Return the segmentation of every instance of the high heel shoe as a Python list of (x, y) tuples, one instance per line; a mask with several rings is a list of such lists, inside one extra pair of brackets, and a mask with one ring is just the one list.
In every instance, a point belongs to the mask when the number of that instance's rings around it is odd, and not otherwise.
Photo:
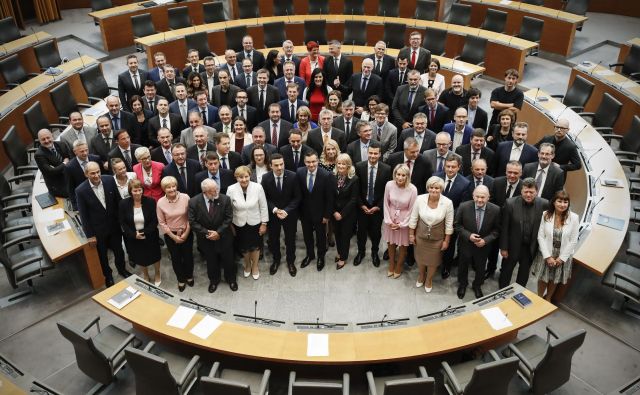
[(415, 285), (417, 287), (415, 288), (419, 288), (423, 286), (424, 286), (424, 282), (420, 282), (418, 280)]
[(426, 293), (430, 293), (431, 292), (433, 287), (431, 287), (433, 286), (429, 287), (425, 285), (424, 288)]
[(401, 275), (403, 273), (393, 273), (393, 279), (398, 279)]
[(393, 271), (388, 271), (387, 276), (388, 277), (392, 277), (394, 273)]

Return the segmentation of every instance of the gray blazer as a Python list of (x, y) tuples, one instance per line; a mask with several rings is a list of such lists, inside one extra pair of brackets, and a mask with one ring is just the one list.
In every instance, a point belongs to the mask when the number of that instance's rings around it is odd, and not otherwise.
[[(188, 148), (195, 145), (195, 141), (193, 137), (193, 131), (191, 127), (189, 127), (182, 130), (180, 134), (180, 143), (185, 145)], [(204, 129), (208, 132), (208, 141), (213, 143), (213, 139), (215, 134), (218, 132), (213, 128), (203, 124)]]
[[(73, 152), (73, 144), (77, 138), (75, 133), (70, 125), (60, 134), (59, 141), (64, 144), (71, 158), (75, 156)], [(93, 139), (97, 134), (96, 128), (88, 125), (84, 123), (83, 128), (85, 134), (87, 145), (89, 145)]]
[[(428, 150), (423, 153), (424, 158), (429, 162), (435, 174), (438, 171), (437, 166), (437, 148), (433, 148), (433, 149)], [(461, 160), (463, 159), (457, 154), (451, 151), (448, 151), (447, 158), (451, 155), (457, 156)]]
[(371, 120), (370, 124), (373, 130), (373, 139), (377, 141), (381, 144), (382, 161), (386, 162), (390, 154), (391, 154), (395, 151), (397, 143), (397, 128), (391, 123), (387, 121), (383, 124), (381, 136), (378, 140), (377, 133), (377, 122)]

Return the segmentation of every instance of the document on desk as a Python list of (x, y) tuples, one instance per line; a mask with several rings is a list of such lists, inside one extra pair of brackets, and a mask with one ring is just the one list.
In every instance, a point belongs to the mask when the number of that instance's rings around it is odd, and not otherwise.
[(179, 306), (167, 323), (168, 327), (169, 326), (175, 327), (181, 329), (187, 328), (186, 327), (197, 311), (194, 309), (183, 306)]
[(54, 222), (59, 220), (64, 219), (64, 209), (60, 208), (56, 209), (48, 209), (42, 210), (42, 213), (39, 219), (43, 222)]
[(329, 356), (329, 334), (308, 334), (307, 356), (312, 357), (324, 357)]
[(611, 70), (605, 69), (600, 69), (602, 70), (595, 71), (594, 75), (595, 74), (601, 76), (610, 76), (615, 75), (615, 72)]
[(223, 322), (214, 317), (206, 315), (203, 319), (190, 330), (190, 333), (204, 340), (206, 340)]
[(491, 326), (495, 330), (500, 330), (509, 327), (514, 326), (507, 317), (501, 310), (499, 307), (494, 307), (482, 310), (481, 309), (481, 313)]
[(50, 224), (46, 226), (46, 232), (47, 236), (53, 236), (65, 231), (66, 231), (72, 228), (67, 220), (64, 221)]

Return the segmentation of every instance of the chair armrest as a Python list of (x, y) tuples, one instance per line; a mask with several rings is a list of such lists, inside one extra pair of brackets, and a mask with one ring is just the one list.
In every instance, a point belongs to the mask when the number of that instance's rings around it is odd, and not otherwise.
[(155, 341), (150, 341), (145, 347), (143, 350), (145, 352), (151, 352), (151, 350), (155, 345), (156, 344)]
[(84, 103), (77, 103), (78, 107), (85, 108), (91, 108), (92, 106), (92, 105)]
[(453, 57), (453, 60), (456, 60), (460, 58), (460, 55), (456, 55), (458, 56)]
[(114, 361), (118, 354), (119, 354), (131, 343), (135, 340), (135, 335), (131, 334), (129, 334), (125, 340), (119, 345), (115, 348), (113, 352), (107, 357), (109, 361), (110, 365)]
[(613, 133), (609, 134), (601, 134), (601, 138), (602, 136), (606, 141), (607, 139), (612, 140), (622, 140), (623, 138), (623, 136)]
[[(53, 123), (48, 125), (50, 129), (53, 128), (64, 129), (69, 125), (67, 125), (60, 123)], [(68, 120), (68, 117), (65, 118)]]
[(35, 234), (31, 233), (18, 237), (17, 237), (9, 241), (4, 243), (2, 246), (6, 249), (11, 247), (15, 245), (20, 245), (24, 243), (29, 242), (33, 240), (39, 240), (37, 233)]
[(500, 361), (501, 359), (500, 357), (495, 350), (491, 349), (488, 352), (488, 354), (492, 357), (494, 361)]
[(531, 372), (535, 369), (534, 368), (531, 363), (521, 352), (515, 345), (509, 343), (508, 347), (511, 352), (517, 357), (518, 357), (524, 366)]
[(425, 367), (423, 366), (419, 366), (418, 369), (419, 377), (422, 378), (429, 378), (428, 374)]
[(19, 210), (30, 210), (31, 208), (31, 203), (22, 203), (20, 204), (15, 204), (10, 206), (6, 206), (2, 208), (2, 211), (6, 213)]
[(640, 183), (640, 177), (630, 177), (628, 178), (629, 184), (636, 183)]
[(288, 395), (292, 395), (292, 386), (296, 379), (296, 373), (295, 371), (291, 371), (289, 375), (288, 390)]
[(559, 335), (551, 326), (547, 325), (546, 328), (548, 335), (550, 335), (557, 339), (560, 337)]
[(95, 104), (100, 102), (104, 100), (104, 99), (96, 97), (88, 96), (90, 103)]
[(26, 173), (28, 174), (21, 174), (6, 178), (7, 181), (11, 183), (18, 184), (19, 182), (27, 180), (27, 181), (31, 181), (35, 180), (35, 174), (31, 173)]
[(627, 249), (626, 251), (627, 255), (630, 255), (636, 258), (640, 258), (640, 253), (635, 251), (631, 249)]
[[(12, 88), (18, 87), (21, 84), (15, 83), (6, 83), (5, 85)], [(9, 91), (8, 89), (7, 92)]]
[(483, 61), (476, 64), (478, 66), (484, 66), (485, 62)]
[(632, 157), (636, 160), (639, 155), (639, 154), (635, 152), (627, 151), (615, 151), (614, 154), (617, 155), (622, 155)]
[[(187, 366), (186, 366), (177, 382), (178, 386), (182, 386), (185, 381), (192, 371), (198, 367), (200, 358), (199, 355), (194, 355)], [(197, 376), (197, 371), (196, 374)]]
[(639, 288), (640, 288), (640, 283), (639, 281), (628, 276), (622, 273), (614, 272), (614, 278), (615, 276), (614, 285), (614, 290), (617, 290), (617, 280), (620, 279), (630, 283), (635, 286)]
[(219, 373), (218, 370), (220, 366), (220, 362), (215, 361), (209, 373), (208, 377), (212, 378), (216, 378), (219, 377)]
[(559, 94), (553, 95), (553, 94), (548, 96), (550, 96), (550, 97), (563, 99), (566, 96), (564, 95)]
[(350, 391), (350, 377), (348, 373), (344, 373), (343, 376), (343, 395), (349, 395)]
[(5, 228), (2, 229), (2, 234), (7, 234), (12, 233), (18, 231), (25, 230), (33, 228), (33, 224), (20, 224), (22, 225), (17, 225)]
[(269, 369), (265, 369), (260, 386), (259, 390), (258, 395), (264, 395), (268, 393), (271, 372)]
[(619, 159), (619, 163), (624, 166), (631, 166), (629, 167), (636, 166), (640, 166), (640, 161), (636, 160), (628, 159)]
[(94, 318), (89, 322), (88, 322), (82, 330), (82, 332), (85, 332), (92, 327), (92, 326), (97, 324), (98, 328), (98, 332), (100, 332), (99, 326), (100, 316), (97, 316)]
[(576, 112), (580, 112), (584, 110), (584, 107), (582, 106), (568, 106), (568, 108)]
[(43, 257), (39, 257), (35, 256), (37, 257), (31, 257), (24, 260), (12, 266), (13, 271), (18, 270), (30, 264), (40, 261), (44, 259)]
[(593, 118), (595, 115), (595, 113), (591, 112), (582, 112), (578, 113), (578, 115), (584, 118), (588, 118), (593, 119)]
[(454, 387), (455, 390), (457, 394), (462, 394), (463, 390), (454, 373), (449, 364), (445, 361), (441, 362), (441, 366), (442, 364), (444, 374), (446, 375)]
[(1, 202), (3, 203), (18, 199), (28, 198), (30, 195), (31, 194), (24, 192), (26, 193), (19, 193), (7, 196), (0, 199)]
[(33, 171), (38, 170), (38, 167), (35, 165), (25, 165), (21, 166), (18, 166), (14, 169), (20, 172), (24, 171), (35, 170)]
[(610, 68), (615, 67), (623, 66), (625, 64), (621, 63), (612, 63), (614, 64), (609, 64), (609, 66)]
[(378, 395), (377, 392), (374, 377), (372, 372), (371, 371), (367, 371), (366, 373), (366, 377), (368, 385), (369, 395)]
[(67, 123), (69, 122), (69, 118), (65, 116), (60, 116), (58, 117), (61, 123)]
[(592, 127), (601, 134), (603, 134), (603, 132), (607, 132), (609, 134), (613, 133), (613, 128), (609, 127)]

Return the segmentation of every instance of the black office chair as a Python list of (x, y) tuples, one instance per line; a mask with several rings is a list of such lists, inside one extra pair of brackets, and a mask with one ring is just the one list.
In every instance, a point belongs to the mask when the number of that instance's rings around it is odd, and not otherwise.
[(183, 28), (193, 26), (189, 13), (189, 8), (186, 6), (181, 6), (179, 7), (169, 8), (168, 11), (169, 28), (172, 30), (175, 30)]
[(22, 37), (13, 17), (7, 17), (0, 20), (0, 44), (4, 44), (18, 39)]
[[(618, 156), (622, 156), (628, 159), (632, 159), (637, 160), (640, 155), (640, 115), (634, 115), (629, 131), (623, 135), (613, 133), (611, 134), (602, 134), (601, 136), (611, 145), (614, 150), (614, 153)], [(617, 147), (613, 148), (612, 141), (618, 141)]]
[(382, 377), (375, 377), (371, 371), (366, 372), (369, 394), (372, 395), (429, 395), (435, 393), (435, 382), (434, 378), (428, 376), (426, 369), (419, 365), (417, 374), (398, 375)]
[(364, 0), (345, 0), (344, 4), (343, 13), (343, 14), (348, 15), (364, 15), (365, 11), (364, 6)]
[(602, 100), (595, 113), (593, 112), (581, 112), (577, 114), (584, 118), (600, 133), (612, 133), (613, 126), (617, 120), (622, 108), (622, 103), (609, 94), (608, 93), (604, 93)]
[(222, 22), (227, 20), (224, 10), (224, 6), (222, 1), (213, 1), (215, 2), (203, 3), (203, 9), (204, 23), (211, 23)]
[(297, 380), (295, 371), (291, 371), (289, 377), (288, 395), (317, 395), (321, 394), (332, 395), (349, 395), (350, 377), (348, 373), (344, 373), (341, 381), (333, 380), (311, 380), (309, 379)]
[(42, 71), (46, 70), (50, 67), (54, 67), (58, 66), (62, 64), (62, 60), (59, 53), (57, 46), (54, 40), (50, 40), (45, 42), (38, 44), (33, 47), (35, 53), (36, 59)]
[(257, 0), (238, 0), (238, 11), (240, 19), (257, 18), (261, 17), (260, 11)]
[(38, 239), (37, 233), (34, 235), (25, 237), (21, 240), (4, 243), (0, 248), (0, 263), (5, 269), (7, 278), (13, 289), (17, 289), (19, 285), (26, 282), (31, 289), (13, 294), (0, 300), (0, 306), (5, 307), (24, 300), (33, 293), (34, 286), (33, 281), (34, 278), (43, 276), (45, 271), (53, 269), (54, 265), (44, 249), (39, 245), (31, 244), (30, 241)]
[(564, 11), (567, 12), (579, 15), (586, 15), (587, 10), (589, 5), (589, 0), (567, 0), (565, 4)]
[[(541, 39), (543, 27), (544, 27), (544, 20), (539, 19), (527, 16), (524, 16), (522, 20), (520, 31), (517, 35), (517, 37), (526, 40), (538, 43), (539, 44)], [(538, 55), (540, 49), (536, 48), (530, 51), (528, 55), (534, 56)]]
[(329, 13), (329, 0), (309, 0), (308, 9), (308, 14), (311, 15), (325, 15)]
[(286, 16), (295, 15), (295, 11), (294, 7), (293, 0), (273, 0), (273, 16)]
[(202, 31), (204, 32), (192, 33), (185, 35), (185, 41), (187, 49), (194, 49), (198, 51), (200, 59), (202, 59), (207, 56), (212, 56), (212, 52), (209, 46), (208, 39), (208, 35), (206, 31)]
[(578, 75), (577, 74), (571, 86), (567, 90), (566, 95), (551, 95), (551, 97), (560, 98), (565, 105), (577, 112), (583, 111), (585, 106), (592, 94), (595, 85), (586, 79)]
[(241, 26), (226, 27), (225, 30), (226, 48), (231, 49), (237, 52), (241, 51), (243, 48), (242, 43), (242, 39), (247, 33), (247, 29), (245, 25), (239, 25)]
[(433, 0), (417, 0), (415, 16), (413, 18), (428, 21), (435, 21), (437, 16), (437, 1)]
[(446, 52), (446, 48), (447, 30), (426, 27), (425, 31), (424, 38), (422, 45), (425, 49), (430, 51), (432, 55), (444, 56)]
[(37, 136), (38, 131), (45, 128), (51, 130), (52, 132), (64, 130), (67, 126), (67, 125), (60, 123), (49, 123), (43, 112), (40, 102), (36, 101), (25, 111), (23, 115), (28, 129), (34, 141), (34, 146), (38, 146), (39, 144)]
[(304, 20), (304, 42), (314, 41), (321, 45), (327, 45), (326, 24), (326, 20)]
[(111, 0), (91, 0), (91, 7), (92, 11), (97, 11), (105, 9), (112, 8), (113, 7), (112, 2)]
[(34, 173), (39, 169), (33, 161), (32, 157), (30, 157), (30, 153), (32, 154), (37, 150), (34, 148), (28, 149), (19, 137), (16, 127), (12, 125), (2, 139), (4, 150), (10, 161), (13, 167), (13, 174), (18, 175)]
[[(637, 318), (640, 318), (640, 311), (628, 305), (630, 300), (635, 302), (636, 304), (640, 303), (640, 268), (634, 266), (624, 262), (618, 261), (610, 265), (602, 280), (602, 284), (607, 287), (612, 288), (616, 293), (621, 295), (622, 299), (614, 300), (611, 307), (615, 310), (620, 311), (624, 311)], [(632, 256), (636, 258), (640, 258), (640, 254), (630, 249), (626, 251), (627, 255)]]
[(451, 395), (491, 394), (492, 395), (507, 395), (510, 381), (516, 373), (519, 361), (517, 357), (512, 357), (501, 359), (494, 350), (489, 350), (489, 354), (492, 359), (486, 362), (481, 359), (465, 362), (451, 366), (445, 361), (442, 362), (445, 389)]
[(393, 17), (399, 17), (399, 0), (379, 0), (378, 9), (378, 16)]
[(482, 37), (467, 35), (465, 41), (461, 55), (454, 57), (454, 59), (458, 59), (462, 61), (480, 66), (484, 65), (484, 60), (486, 49), (487, 39)]
[(69, 121), (68, 115), (75, 111), (80, 111), (80, 108), (91, 108), (91, 105), (77, 102), (71, 91), (68, 81), (64, 81), (50, 91), (50, 96), (53, 104), (58, 114), (58, 117), (61, 123)]
[(265, 48), (269, 48), (280, 47), (286, 39), (285, 22), (269, 22), (263, 24), (264, 44)]
[(23, 216), (27, 216), (27, 213), (31, 211), (31, 193), (33, 189), (33, 185), (28, 185), (22, 181), (33, 181), (36, 177), (32, 174), (25, 174), (6, 178), (4, 175), (0, 174), (0, 208), (2, 209), (3, 215), (8, 215), (11, 213), (18, 213)]
[(94, 65), (90, 66), (83, 69), (79, 72), (80, 78), (85, 91), (91, 104), (94, 104), (103, 100), (113, 92), (117, 92), (117, 88), (108, 86), (99, 63)]
[[(27, 73), (21, 63), (17, 54), (14, 54), (0, 60), (0, 71), (7, 87), (8, 88), (13, 88), (33, 77), (40, 75), (36, 73)], [(0, 92), (7, 92), (11, 89), (1, 89)]]
[(399, 49), (405, 47), (405, 37), (406, 25), (399, 23), (392, 23), (388, 22), (384, 24), (384, 31), (383, 40), (387, 45), (387, 47), (392, 48)]
[(207, 377), (201, 377), (199, 387), (203, 393), (212, 394), (251, 395), (263, 395), (268, 394), (271, 371), (267, 369), (262, 374), (252, 372), (229, 369), (220, 369), (220, 362), (215, 362), (212, 367), (211, 371)]
[(346, 20), (345, 22), (343, 43), (350, 45), (367, 45), (367, 25), (366, 21)]
[(540, 6), (544, 6), (544, 0), (522, 0), (523, 3)]
[(152, 35), (158, 33), (155, 27), (150, 13), (144, 13), (137, 15), (131, 16), (132, 30), (134, 38), (138, 38), (147, 36)]
[(466, 4), (454, 3), (451, 7), (449, 16), (447, 20), (447, 23), (459, 25), (464, 26), (469, 26), (471, 15), (471, 6)]
[(504, 33), (507, 20), (507, 12), (502, 11), (489, 8), (487, 11), (485, 18), (480, 28), (486, 30), (492, 31), (498, 33)]
[(636, 81), (640, 81), (640, 46), (635, 44), (631, 46), (630, 50), (623, 63), (618, 63), (610, 64), (609, 67), (615, 67), (622, 66), (621, 73), (622, 74)]

